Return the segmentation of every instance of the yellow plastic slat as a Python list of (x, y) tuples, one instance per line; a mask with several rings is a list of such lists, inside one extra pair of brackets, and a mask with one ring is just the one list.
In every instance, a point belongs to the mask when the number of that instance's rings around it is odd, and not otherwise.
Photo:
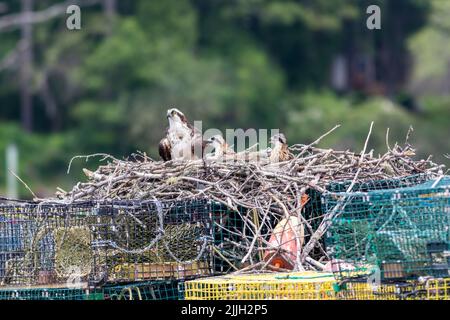
[(400, 300), (449, 299), (450, 291), (450, 279), (429, 281), (427, 285), (413, 282), (385, 284), (375, 287), (365, 282), (350, 282), (339, 285), (330, 273), (308, 272), (302, 273), (287, 273), (247, 275), (232, 275), (194, 280), (185, 282), (185, 300), (192, 300)]

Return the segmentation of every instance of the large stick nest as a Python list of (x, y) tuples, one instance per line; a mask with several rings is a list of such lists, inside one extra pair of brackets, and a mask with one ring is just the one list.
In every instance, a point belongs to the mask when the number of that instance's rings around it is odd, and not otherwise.
[[(433, 163), (430, 159), (414, 160), (415, 150), (408, 144), (402, 147), (397, 144), (382, 155), (374, 156), (372, 151), (366, 152), (370, 131), (363, 150), (359, 153), (329, 149), (322, 149), (315, 146), (325, 135), (309, 145), (296, 144), (289, 148), (294, 156), (292, 160), (275, 164), (262, 161), (209, 161), (203, 160), (162, 162), (153, 160), (142, 153), (134, 155), (131, 160), (119, 160), (107, 155), (100, 155), (104, 163), (95, 172), (85, 171), (88, 178), (86, 182), (80, 182), (69, 192), (58, 191), (57, 195), (58, 201), (69, 203), (80, 200), (137, 200), (141, 199), (180, 200), (206, 197), (227, 207), (235, 212), (242, 212), (242, 208), (249, 209), (241, 217), (252, 231), (242, 235), (240, 243), (232, 243), (240, 253), (241, 262), (256, 266), (255, 257), (268, 248), (275, 249), (267, 240), (274, 228), (273, 222), (294, 215), (299, 218), (309, 235), (308, 240), (293, 264), (301, 271), (311, 260), (311, 252), (318, 249), (319, 243), (327, 227), (323, 220), (316, 229), (302, 214), (304, 203), (302, 196), (312, 189), (324, 193), (330, 183), (351, 181), (349, 191), (358, 182), (371, 180), (392, 179), (419, 174), (434, 176), (443, 174), (444, 166)], [(324, 248), (319, 248), (325, 256)], [(321, 264), (312, 264), (317, 268)]]

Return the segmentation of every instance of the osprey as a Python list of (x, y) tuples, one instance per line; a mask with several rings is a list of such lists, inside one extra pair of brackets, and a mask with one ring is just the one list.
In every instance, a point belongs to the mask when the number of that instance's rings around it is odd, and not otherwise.
[(175, 108), (167, 110), (167, 116), (169, 123), (169, 127), (166, 132), (166, 137), (161, 140), (159, 144), (159, 154), (164, 161), (168, 161), (178, 159), (182, 159), (187, 160), (199, 158), (198, 154), (200, 151), (203, 155), (204, 144), (200, 132), (189, 123), (186, 117), (182, 112)]
[(270, 141), (272, 145), (272, 149), (270, 153), (269, 160), (271, 163), (282, 162), (287, 161), (293, 159), (293, 156), (288, 149), (287, 140), (284, 134), (280, 133), (273, 136), (272, 136)]
[(266, 150), (261, 151), (251, 152), (247, 150), (237, 153), (227, 144), (222, 135), (215, 135), (206, 141), (207, 145), (211, 145), (214, 149), (213, 153), (206, 155), (207, 159), (223, 159), (226, 161), (257, 161), (269, 158)]
[(229, 146), (221, 135), (215, 135), (206, 141), (207, 145), (211, 145), (214, 149), (213, 153), (207, 155), (206, 157), (210, 159), (218, 159), (228, 155), (233, 155), (235, 154), (234, 150), (230, 149)]

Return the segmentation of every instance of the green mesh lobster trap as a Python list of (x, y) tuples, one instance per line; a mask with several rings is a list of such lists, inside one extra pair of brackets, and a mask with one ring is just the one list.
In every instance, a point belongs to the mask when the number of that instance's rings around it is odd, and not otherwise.
[[(378, 190), (385, 190), (389, 189), (409, 187), (417, 185), (433, 179), (436, 175), (428, 173), (423, 173), (402, 177), (387, 179), (367, 179), (353, 183), (352, 192), (366, 192)], [(330, 206), (327, 198), (323, 197), (323, 194), (315, 190), (311, 189), (307, 192), (310, 200), (305, 207), (305, 218), (309, 221), (314, 231), (319, 226), (328, 210), (326, 206)], [(327, 192), (334, 193), (342, 193), (346, 192), (352, 183), (352, 181), (331, 182), (326, 188)], [(322, 237), (319, 241), (319, 245), (326, 248), (325, 237)], [(316, 258), (320, 258), (322, 252), (318, 251), (316, 247)]]
[(91, 288), (83, 286), (79, 287), (39, 287), (37, 286), (28, 288), (24, 287), (20, 288), (9, 288), (5, 287), (0, 289), (0, 300), (180, 300), (184, 299), (184, 282), (177, 280), (157, 280), (155, 281), (144, 281), (118, 285), (106, 285), (96, 288)]
[(415, 279), (421, 276), (444, 277), (450, 276), (450, 177), (446, 176), (410, 187), (362, 192), (340, 193), (332, 193), (324, 196), (324, 205), (327, 212), (336, 211), (328, 230), (326, 240), (328, 252), (333, 260), (333, 272), (341, 279), (355, 279), (379, 276), (381, 281), (390, 281), (404, 279)]
[[(402, 188), (410, 187), (415, 186), (436, 178), (436, 175), (431, 173), (422, 173), (413, 175), (395, 178), (387, 179), (369, 179), (355, 183), (351, 191), (354, 192), (366, 192), (378, 190), (384, 190)], [(334, 182), (330, 183), (327, 187), (327, 191), (334, 193), (339, 193), (346, 192), (351, 185), (352, 181), (347, 181), (343, 182)]]
[(134, 283), (103, 287), (101, 291), (101, 296), (103, 300), (184, 300), (184, 281), (173, 280), (171, 281), (152, 281), (136, 282)]
[(0, 288), (0, 300), (103, 300), (103, 296), (94, 290), (94, 291), (89, 290), (85, 288), (45, 288), (36, 287), (32, 288)]
[(15, 289), (11, 290), (0, 290), (0, 300), (101, 300), (98, 295), (87, 292), (83, 290), (71, 289)]

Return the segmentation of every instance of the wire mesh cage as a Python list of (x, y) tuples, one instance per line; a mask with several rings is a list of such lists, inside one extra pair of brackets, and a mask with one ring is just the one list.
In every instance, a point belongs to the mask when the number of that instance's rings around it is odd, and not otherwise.
[(158, 280), (156, 281), (146, 281), (114, 286), (106, 286), (102, 288), (102, 298), (105, 300), (184, 300), (184, 282), (177, 280)]
[(62, 286), (46, 286), (18, 287), (0, 287), (0, 300), (102, 300), (103, 296), (98, 289), (89, 289), (86, 284), (81, 284), (72, 287)]
[(370, 283), (363, 281), (359, 282), (352, 282), (336, 283), (336, 298), (339, 300), (426, 300), (427, 296), (426, 294), (425, 285), (416, 281), (406, 281), (391, 283)]
[[(444, 288), (448, 289), (448, 285), (441, 281), (429, 285), (416, 281), (404, 281), (392, 283), (371, 283), (366, 281), (352, 282), (354, 281), (345, 282), (337, 281), (332, 273), (316, 272), (301, 272), (230, 275), (191, 280), (185, 282), (185, 300), (192, 300), (426, 300), (430, 292), (438, 292), (441, 299), (444, 295)], [(428, 287), (433, 289), (427, 291)]]
[(327, 250), (333, 259), (333, 271), (339, 279), (356, 279), (379, 275), (382, 281), (390, 281), (406, 279), (416, 279), (420, 276), (449, 277), (450, 257), (449, 253), (450, 235), (450, 177), (444, 177), (411, 187), (363, 192), (341, 193), (327, 194), (324, 198), (325, 207), (327, 211), (333, 210), (337, 212), (327, 233)]
[(335, 281), (332, 274), (328, 273), (306, 272), (300, 273), (277, 273), (253, 275), (231, 275), (201, 279), (192, 280), (185, 283), (185, 299), (188, 300), (335, 300), (335, 292), (334, 287)]
[(0, 300), (100, 300), (96, 294), (90, 294), (84, 290), (76, 289), (15, 289), (11, 290), (0, 290)]
[(93, 202), (66, 204), (8, 204), (0, 205), (0, 287), (46, 286), (63, 285), (69, 283), (87, 283), (91, 286), (100, 286), (106, 283), (125, 283), (129, 282), (162, 279), (187, 279), (202, 276), (227, 273), (233, 264), (233, 255), (225, 257), (226, 246), (222, 241), (240, 241), (234, 236), (220, 229), (220, 222), (233, 225), (236, 230), (240, 228), (238, 217), (234, 217), (228, 210), (206, 199), (194, 199), (187, 201), (137, 201)]
[(154, 281), (143, 281), (125, 284), (115, 285), (105, 285), (97, 288), (84, 285), (71, 287), (42, 287), (36, 286), (28, 288), (0, 288), (0, 300), (180, 300), (184, 299), (184, 286), (182, 281), (176, 280), (156, 280)]
[[(435, 178), (437, 176), (431, 173), (422, 173), (413, 175), (389, 179), (367, 179), (363, 181), (357, 182), (354, 184), (351, 191), (354, 192), (366, 192), (378, 190), (384, 190), (401, 188), (412, 187), (421, 184), (425, 183)], [(330, 183), (327, 187), (327, 191), (334, 193), (339, 193), (346, 192), (352, 183), (352, 181), (347, 181), (343, 182), (336, 182)]]
[(27, 204), (23, 205), (0, 205), (0, 286), (26, 286), (64, 283), (76, 274), (77, 281), (86, 282), (93, 269), (94, 255), (90, 245), (91, 241), (88, 216), (92, 213), (91, 205), (81, 204), (74, 206), (52, 205), (38, 205)]
[(92, 247), (99, 253), (96, 258), (94, 275), (100, 276), (94, 282), (125, 282), (155, 279), (181, 279), (209, 275), (213, 274), (213, 259), (210, 247), (213, 235), (211, 216), (212, 204), (205, 200), (193, 200), (180, 202), (116, 202), (110, 205), (101, 206), (92, 224), (93, 236)]
[[(363, 192), (413, 186), (427, 181), (436, 176), (434, 174), (426, 173), (392, 179), (367, 179), (354, 183), (352, 189), (354, 191)], [(303, 216), (310, 226), (311, 230), (306, 230), (305, 235), (305, 243), (309, 241), (310, 236), (320, 225), (323, 221), (326, 211), (322, 193), (313, 189), (308, 189), (306, 192), (305, 203), (303, 211)], [(353, 182), (351, 181), (346, 181), (342, 182), (331, 182), (326, 188), (327, 192), (336, 193), (345, 192)], [(326, 245), (324, 236), (322, 237), (311, 254), (312, 257), (318, 260), (323, 257)]]
[(427, 299), (430, 300), (450, 300), (450, 278), (442, 278), (440, 279), (430, 279), (426, 284)]

